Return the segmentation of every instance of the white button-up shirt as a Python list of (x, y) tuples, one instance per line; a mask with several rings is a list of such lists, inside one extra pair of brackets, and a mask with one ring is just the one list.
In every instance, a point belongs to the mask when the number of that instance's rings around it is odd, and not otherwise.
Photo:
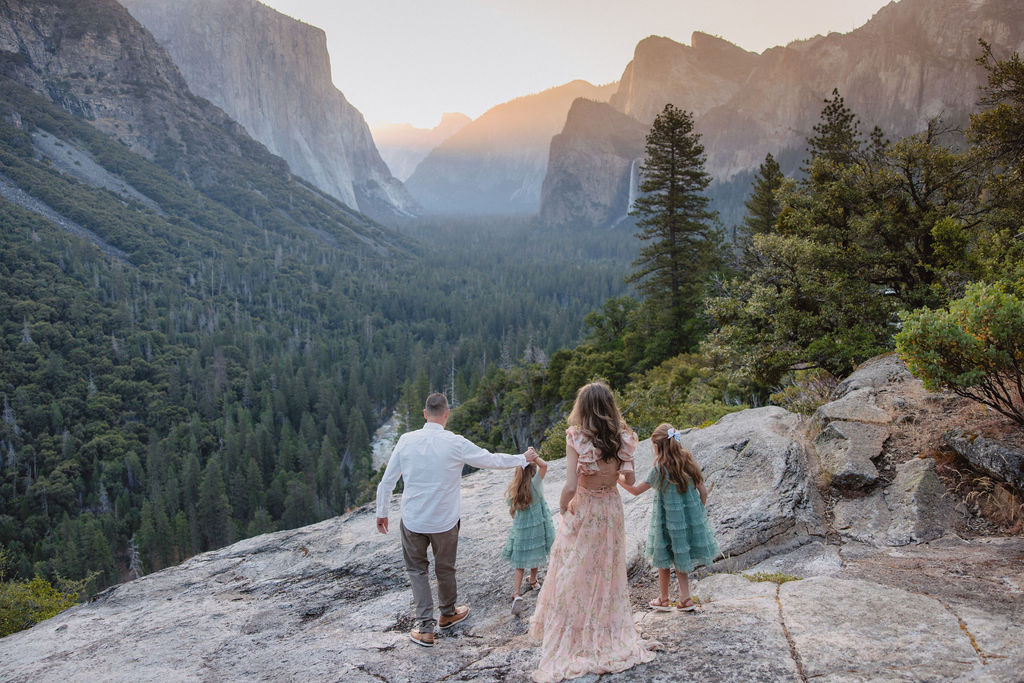
[(399, 478), (404, 480), (401, 508), (402, 522), (408, 530), (417, 533), (440, 533), (451, 529), (461, 519), (460, 482), (464, 463), (479, 468), (501, 469), (527, 465), (524, 455), (492, 453), (475, 445), (466, 438), (444, 429), (440, 423), (427, 422), (423, 428), (403, 434), (394, 448), (376, 494), (376, 518), (388, 518), (389, 500)]

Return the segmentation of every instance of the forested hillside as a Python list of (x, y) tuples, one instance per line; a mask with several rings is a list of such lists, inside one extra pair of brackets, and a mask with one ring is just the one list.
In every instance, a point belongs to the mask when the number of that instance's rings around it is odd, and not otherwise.
[[(607, 260), (630, 246), (606, 246), (590, 257), (577, 250), (556, 250), (538, 234), (524, 240), (530, 226), (427, 226), (412, 237), (388, 231), (265, 165), (259, 152), (250, 163), (292, 201), (288, 214), (251, 203), (263, 196), (246, 181), (239, 196), (198, 190), (30, 91), (5, 78), (0, 84), (0, 359), (0, 544), (7, 559), (6, 577), (89, 578), (93, 590), (245, 536), (320, 520), (365, 499), (370, 471), (369, 435), (415, 380), (430, 390), (473, 390), (487, 364), (518, 358), (530, 343), (549, 352), (579, 337), (584, 313), (620, 289), (623, 270)], [(39, 204), (58, 214), (64, 230), (33, 208)]]

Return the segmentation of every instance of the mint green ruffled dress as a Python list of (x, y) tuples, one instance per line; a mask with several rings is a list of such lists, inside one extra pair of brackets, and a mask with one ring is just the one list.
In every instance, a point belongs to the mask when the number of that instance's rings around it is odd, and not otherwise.
[(531, 480), (532, 500), (527, 509), (516, 511), (503, 553), (503, 558), (511, 564), (514, 569), (531, 569), (545, 565), (548, 557), (549, 551), (555, 539), (555, 531), (551, 514), (543, 496), (542, 479), (538, 470)]
[(686, 492), (680, 493), (677, 488), (658, 467), (653, 467), (646, 479), (654, 491), (654, 499), (645, 554), (652, 566), (661, 569), (674, 567), (680, 572), (692, 572), (696, 566), (711, 564), (720, 551), (696, 486), (689, 480)]

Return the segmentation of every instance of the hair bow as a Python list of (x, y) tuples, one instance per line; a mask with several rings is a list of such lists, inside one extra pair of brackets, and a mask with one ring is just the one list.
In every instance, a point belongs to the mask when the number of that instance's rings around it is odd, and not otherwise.
[(681, 432), (677, 430), (673, 427), (670, 427), (667, 432), (668, 438), (676, 440), (679, 443)]

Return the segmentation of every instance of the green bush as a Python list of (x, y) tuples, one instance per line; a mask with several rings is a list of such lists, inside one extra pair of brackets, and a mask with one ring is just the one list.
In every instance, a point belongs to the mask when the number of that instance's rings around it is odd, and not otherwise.
[(996, 286), (980, 284), (969, 286), (964, 297), (950, 303), (948, 309), (920, 309), (904, 315), (903, 328), (896, 338), (898, 355), (905, 360), (912, 373), (923, 380), (926, 388), (933, 390), (945, 389), (988, 406), (1024, 427), (1024, 301)]
[(539, 450), (545, 461), (549, 462), (564, 458), (566, 455), (565, 432), (568, 427), (567, 418), (563, 417), (546, 431), (540, 445)]
[(28, 628), (78, 603), (78, 594), (84, 582), (60, 582), (60, 587), (56, 587), (42, 577), (36, 576), (32, 580), (13, 581), (0, 583), (0, 637)]
[(818, 407), (827, 402), (830, 395), (838, 384), (838, 379), (826, 370), (818, 368), (793, 371), (785, 379), (785, 383), (780, 386), (768, 397), (771, 403), (785, 408), (789, 411), (804, 414), (812, 414)]
[(629, 384), (623, 392), (620, 404), (626, 422), (635, 429), (641, 438), (647, 438), (660, 423), (667, 422), (678, 428), (682, 428), (715, 422), (724, 415), (748, 406), (728, 404), (720, 398), (728, 394), (731, 387), (723, 374), (708, 369), (706, 360), (701, 354), (682, 354), (664, 362), (648, 371)]

